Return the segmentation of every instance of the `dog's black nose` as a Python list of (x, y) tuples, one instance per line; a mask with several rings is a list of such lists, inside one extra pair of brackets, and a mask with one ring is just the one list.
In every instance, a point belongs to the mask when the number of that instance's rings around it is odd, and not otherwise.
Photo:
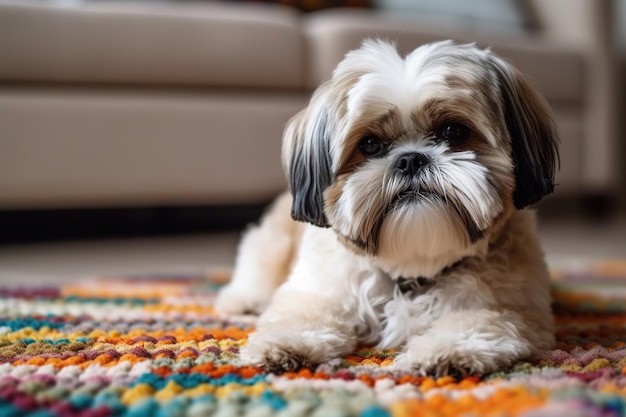
[(404, 175), (413, 175), (424, 165), (428, 163), (428, 158), (425, 154), (414, 152), (403, 154), (398, 158), (395, 165), (395, 169), (399, 172)]

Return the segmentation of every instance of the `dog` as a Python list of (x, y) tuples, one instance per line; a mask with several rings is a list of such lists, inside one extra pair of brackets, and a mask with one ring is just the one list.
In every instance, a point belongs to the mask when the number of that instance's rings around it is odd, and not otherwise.
[(518, 360), (533, 357), (553, 347), (555, 340), (547, 269), (537, 235), (534, 211), (529, 207), (554, 190), (554, 172), (559, 162), (557, 134), (549, 106), (516, 69), (490, 51), (446, 41), (423, 45), (403, 58), (394, 44), (381, 40), (365, 40), (359, 49), (349, 52), (331, 75), (314, 93), (307, 107), (289, 121), (284, 132), (282, 157), (290, 191), (280, 196), (258, 225), (246, 231), (240, 245), (232, 281), (219, 293), (215, 306), (223, 314), (260, 313), (256, 330), (241, 351), (242, 361), (277, 373), (320, 364), (349, 354), (360, 345), (399, 350), (390, 368), (429, 377), (483, 375), (508, 367)]

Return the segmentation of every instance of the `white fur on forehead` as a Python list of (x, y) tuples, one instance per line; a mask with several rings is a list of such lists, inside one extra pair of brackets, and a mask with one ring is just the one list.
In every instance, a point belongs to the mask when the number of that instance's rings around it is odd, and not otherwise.
[[(413, 79), (424, 70), (425, 63), (435, 58), (442, 57), (458, 58), (463, 57), (467, 59), (472, 57), (476, 60), (483, 60), (492, 55), (489, 49), (481, 50), (473, 44), (466, 44), (458, 45), (449, 40), (424, 44), (413, 51), (403, 58), (399, 53), (396, 44), (379, 39), (369, 39), (364, 41), (360, 48), (347, 53), (344, 59), (337, 67), (333, 73), (333, 78), (338, 78), (348, 72), (359, 72), (370, 73), (375, 72), (390, 75), (408, 75)], [(393, 79), (399, 83), (409, 80), (404, 77), (394, 77)], [(461, 73), (465, 72), (463, 68), (455, 68), (455, 73)], [(471, 76), (468, 71), (465, 75)], [(438, 68), (436, 73), (442, 69)]]
[[(350, 52), (334, 71), (334, 78), (341, 78), (354, 73), (363, 73), (348, 92), (347, 109), (349, 118), (356, 118), (364, 113), (385, 115), (392, 108), (398, 108), (407, 127), (411, 125), (411, 112), (420, 104), (432, 99), (449, 99), (452, 92), (457, 98), (465, 97), (471, 101), (474, 93), (474, 86), (488, 79), (495, 90), (497, 83), (495, 76), (489, 72), (486, 60), (493, 55), (488, 51), (476, 48), (473, 44), (457, 45), (450, 41), (444, 41), (423, 45), (403, 58), (398, 52), (395, 45), (381, 40), (366, 40), (361, 48)], [(454, 76), (466, 81), (468, 88), (463, 89), (455, 85), (453, 92), (446, 82), (447, 76)], [(483, 134), (487, 140), (495, 145), (499, 132), (487, 131)], [(480, 127), (489, 129), (488, 123), (481, 123)]]

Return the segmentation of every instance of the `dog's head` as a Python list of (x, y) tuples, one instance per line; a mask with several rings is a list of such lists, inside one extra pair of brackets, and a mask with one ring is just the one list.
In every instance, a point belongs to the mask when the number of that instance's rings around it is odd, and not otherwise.
[(333, 229), (345, 245), (360, 253), (392, 264), (411, 258), (449, 257), (450, 261), (484, 239), (515, 210), (536, 202), (553, 190), (554, 172), (558, 157), (555, 129), (548, 106), (515, 69), (491, 53), (469, 45), (456, 45), (449, 41), (423, 45), (403, 59), (393, 45), (380, 41), (366, 41), (361, 48), (348, 53), (335, 70), (331, 79), (317, 89), (307, 108), (292, 118), (284, 132), (283, 159), (293, 197), (292, 215), (294, 219)]

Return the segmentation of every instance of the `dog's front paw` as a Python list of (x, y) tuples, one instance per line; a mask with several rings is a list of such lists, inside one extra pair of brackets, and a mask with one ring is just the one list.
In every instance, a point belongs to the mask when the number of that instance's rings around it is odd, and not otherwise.
[(451, 376), (458, 381), (469, 375), (480, 376), (490, 373), (509, 365), (515, 358), (515, 352), (506, 352), (501, 348), (492, 350), (490, 346), (483, 344), (473, 344), (469, 341), (460, 342), (449, 338), (439, 338), (435, 336), (422, 335), (413, 338), (402, 353), (397, 356), (393, 365), (396, 370), (406, 372), (416, 373), (420, 375), (435, 378), (446, 376)]
[(460, 380), (469, 375), (481, 376), (497, 368), (489, 364), (471, 364), (472, 361), (461, 357), (452, 352), (448, 355), (442, 354), (435, 354), (431, 356), (427, 356), (417, 355), (405, 352), (399, 355), (394, 362), (393, 367), (397, 370), (404, 372), (416, 373), (421, 376), (427, 376), (436, 379), (445, 376), (450, 376), (457, 380)]
[(481, 375), (485, 373), (484, 369), (490, 369), (482, 364), (478, 366), (472, 366), (466, 358), (461, 357), (453, 351), (446, 354), (439, 352), (431, 352), (430, 354), (423, 352), (418, 353), (414, 352), (404, 352), (397, 357), (393, 365), (394, 369), (404, 372), (417, 373), (418, 375), (431, 377), (436, 379), (445, 376), (450, 376), (457, 380), (460, 380), (469, 375)]
[(250, 335), (247, 345), (242, 348), (240, 357), (244, 363), (251, 365), (265, 368), (269, 372), (279, 373), (297, 370), (304, 367), (312, 367), (326, 361), (345, 355), (355, 349), (355, 342), (352, 338), (340, 331), (331, 328), (317, 329), (298, 329), (284, 323), (267, 326)]
[(243, 348), (241, 352), (241, 357), (243, 362), (254, 366), (263, 367), (267, 372), (280, 374), (286, 372), (293, 372), (303, 368), (308, 368), (312, 367), (316, 364), (311, 362), (306, 354), (301, 353), (291, 349), (292, 348), (277, 347), (270, 349), (264, 349), (253, 345), (252, 349)]
[(441, 318), (425, 333), (412, 337), (401, 354), (396, 357), (394, 367), (400, 371), (416, 372), (424, 376), (439, 377), (447, 375), (461, 378), (467, 375), (482, 376), (509, 367), (517, 360), (530, 356), (540, 350), (522, 335), (527, 332), (527, 326), (516, 312), (476, 311), (450, 314)]

